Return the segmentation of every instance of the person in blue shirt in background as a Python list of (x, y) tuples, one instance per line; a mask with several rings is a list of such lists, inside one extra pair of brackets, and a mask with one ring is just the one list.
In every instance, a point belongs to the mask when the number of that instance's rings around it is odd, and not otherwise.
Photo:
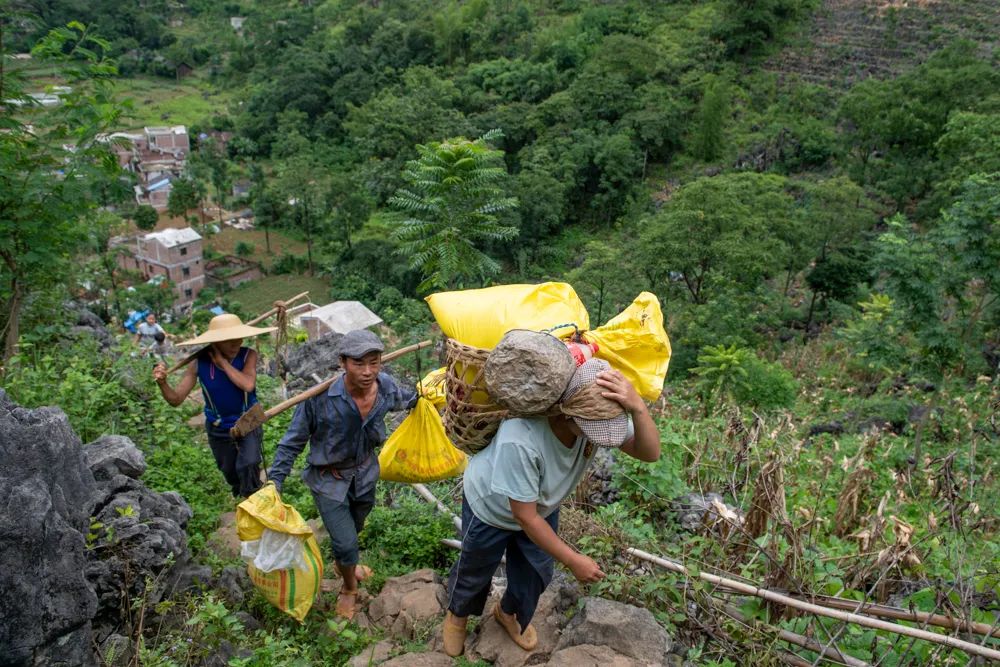
[(179, 406), (192, 391), (196, 383), (200, 383), (205, 401), (205, 425), (209, 443), (217, 465), (231, 488), (234, 497), (241, 498), (250, 496), (262, 486), (261, 474), (263, 430), (259, 427), (242, 438), (234, 439), (229, 430), (247, 409), (257, 402), (256, 383), (257, 351), (242, 345), (243, 339), (276, 330), (275, 327), (259, 328), (246, 325), (235, 314), (222, 314), (211, 319), (207, 333), (179, 344), (187, 346), (206, 345), (197, 358), (196, 363), (191, 363), (176, 387), (171, 387), (168, 381), (166, 364), (158, 362), (153, 370), (153, 376), (165, 400), (174, 407)]
[[(311, 491), (325, 527), (330, 536), (337, 568), (343, 580), (336, 607), (337, 616), (350, 619), (354, 616), (359, 581), (371, 576), (371, 569), (359, 564), (358, 535), (375, 502), (375, 490), (380, 471), (375, 449), (386, 440), (385, 416), (388, 412), (412, 409), (418, 398), (414, 390), (400, 387), (392, 377), (381, 370), (381, 357), (384, 347), (378, 336), (367, 330), (354, 330), (346, 334), (340, 342), (340, 359), (344, 372), (325, 392), (298, 405), (289, 428), (279, 444), (268, 477), (280, 490), (295, 461), (309, 441), (308, 465), (301, 476)], [(329, 589), (329, 582), (324, 582), (323, 589)]]

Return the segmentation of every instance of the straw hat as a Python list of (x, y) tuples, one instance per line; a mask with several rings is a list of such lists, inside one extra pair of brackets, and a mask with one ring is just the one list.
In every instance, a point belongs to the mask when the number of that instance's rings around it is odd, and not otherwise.
[(180, 346), (204, 345), (217, 342), (251, 337), (275, 331), (277, 327), (255, 327), (243, 324), (239, 317), (234, 314), (222, 314), (211, 319), (206, 332), (192, 339), (176, 344)]

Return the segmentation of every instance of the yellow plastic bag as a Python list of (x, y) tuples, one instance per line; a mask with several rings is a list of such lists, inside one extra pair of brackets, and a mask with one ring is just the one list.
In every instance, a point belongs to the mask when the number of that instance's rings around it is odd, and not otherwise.
[(252, 563), (248, 564), (248, 573), (253, 584), (271, 604), (302, 623), (318, 594), (323, 574), (323, 561), (312, 530), (293, 506), (283, 503), (274, 484), (270, 482), (237, 506), (236, 519), (238, 536), (242, 542), (260, 540), (265, 528), (284, 533), (305, 536), (305, 559), (308, 564), (306, 569), (291, 568), (266, 572), (259, 571)]
[(417, 405), (387, 440), (379, 455), (380, 479), (391, 481), (408, 483), (429, 482), (457, 476), (463, 472), (467, 463), (467, 455), (453, 446), (446, 436), (441, 416), (429, 400), (418, 399)]
[(421, 396), (429, 400), (439, 411), (444, 408), (446, 401), (446, 387), (445, 383), (446, 367), (442, 367), (427, 374), (422, 380), (418, 386), (418, 390)]
[(670, 341), (663, 325), (663, 317), (657, 297), (649, 292), (642, 292), (629, 307), (597, 329), (583, 333), (583, 339), (599, 344), (598, 357), (606, 360), (632, 383), (643, 398), (652, 401), (660, 397), (667, 372), (671, 353)]
[[(549, 282), (536, 285), (504, 285), (481, 289), (436, 293), (426, 298), (433, 315), (446, 336), (466, 345), (486, 349), (493, 349), (507, 331), (514, 329), (546, 330), (564, 324), (575, 324), (582, 332), (589, 328), (589, 317), (585, 307), (572, 287), (566, 283)], [(564, 331), (558, 330), (552, 333), (560, 337)]]

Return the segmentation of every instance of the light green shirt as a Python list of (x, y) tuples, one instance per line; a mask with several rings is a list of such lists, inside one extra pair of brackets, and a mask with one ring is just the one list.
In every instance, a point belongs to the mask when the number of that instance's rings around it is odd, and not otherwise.
[(524, 502), (536, 502), (538, 514), (543, 517), (550, 515), (575, 488), (593, 457), (585, 457), (586, 443), (585, 437), (578, 437), (571, 447), (566, 447), (553, 433), (545, 416), (506, 419), (489, 446), (471, 458), (464, 475), (464, 492), (472, 510), (477, 517), (489, 525), (507, 530), (522, 530), (514, 519), (508, 499)]

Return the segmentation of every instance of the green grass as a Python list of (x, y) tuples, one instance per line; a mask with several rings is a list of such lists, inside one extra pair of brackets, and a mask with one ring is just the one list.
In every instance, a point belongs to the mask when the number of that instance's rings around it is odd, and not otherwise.
[(327, 279), (302, 275), (274, 275), (244, 284), (228, 292), (226, 296), (239, 303), (243, 311), (249, 313), (265, 312), (270, 309), (275, 300), (287, 299), (303, 291), (310, 291), (308, 299), (317, 304), (325, 304), (328, 300), (331, 285)]
[(130, 129), (137, 129), (145, 126), (171, 124), (191, 125), (202, 121), (226, 110), (231, 96), (228, 92), (220, 92), (198, 73), (179, 81), (158, 77), (144, 76), (122, 79), (118, 82), (119, 99), (132, 99), (133, 109), (128, 121)]
[(269, 231), (271, 254), (266, 253), (267, 244), (264, 230), (240, 230), (228, 227), (224, 227), (218, 234), (209, 235), (205, 244), (214, 251), (224, 254), (235, 254), (236, 247), (240, 242), (250, 244), (253, 248), (253, 254), (248, 258), (259, 263), (266, 268), (270, 268), (275, 260), (287, 253), (305, 257), (307, 250), (306, 244), (279, 231)]

